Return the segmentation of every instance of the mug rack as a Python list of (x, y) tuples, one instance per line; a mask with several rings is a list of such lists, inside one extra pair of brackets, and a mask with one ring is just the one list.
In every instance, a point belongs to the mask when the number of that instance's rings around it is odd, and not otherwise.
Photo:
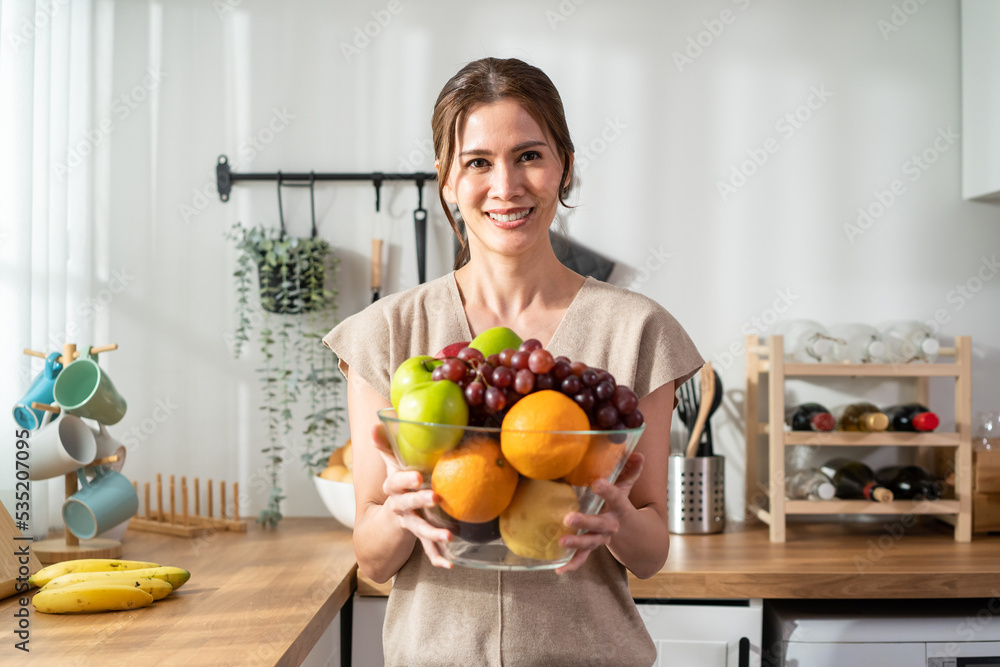
[(233, 183), (237, 181), (278, 181), (280, 207), (280, 189), (283, 185), (291, 187), (310, 187), (317, 181), (363, 182), (370, 181), (375, 189), (375, 211), (379, 212), (381, 187), (384, 181), (412, 181), (416, 183), (419, 203), (414, 211), (414, 219), (419, 280), (421, 284), (425, 282), (426, 274), (426, 234), (427, 212), (423, 207), (423, 186), (426, 181), (436, 180), (437, 174), (433, 172), (400, 173), (374, 172), (359, 173), (355, 172), (323, 173), (309, 172), (237, 173), (232, 171), (228, 157), (220, 154), (216, 166), (217, 188), (221, 202), (229, 201)]
[[(119, 558), (122, 554), (122, 546), (120, 541), (106, 538), (95, 538), (81, 542), (79, 538), (66, 528), (64, 537), (51, 538), (32, 543), (32, 551), (43, 565), (70, 559), (89, 558)], [(56, 360), (65, 367), (77, 359), (80, 355), (75, 343), (66, 343), (63, 347), (63, 354)], [(76, 471), (64, 475), (65, 498), (70, 498), (77, 490), (78, 481)], [(31, 407), (55, 414), (61, 413), (60, 406), (33, 402)], [(118, 344), (112, 344), (91, 348), (91, 353), (95, 354), (117, 350)], [(24, 349), (24, 354), (45, 359), (47, 355), (39, 351)], [(117, 462), (117, 456), (109, 456), (89, 464)]]

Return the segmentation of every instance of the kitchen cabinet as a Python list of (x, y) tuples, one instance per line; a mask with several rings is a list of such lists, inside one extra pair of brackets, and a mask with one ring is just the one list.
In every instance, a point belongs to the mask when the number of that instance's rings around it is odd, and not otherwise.
[(1000, 31), (1000, 4), (994, 0), (963, 0), (961, 4), (961, 44), (963, 175), (963, 195), (965, 199), (1000, 200), (1000, 40), (996, 39)]
[(664, 600), (637, 600), (637, 606), (648, 630), (656, 645), (658, 657), (657, 667), (672, 665), (697, 665), (701, 667), (761, 667), (762, 615), (762, 600), (749, 600), (701, 601), (694, 603)]

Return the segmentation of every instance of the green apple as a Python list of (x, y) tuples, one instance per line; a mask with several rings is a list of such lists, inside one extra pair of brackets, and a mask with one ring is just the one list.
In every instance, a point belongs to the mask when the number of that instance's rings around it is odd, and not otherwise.
[(396, 370), (391, 380), (390, 395), (390, 401), (392, 405), (398, 412), (400, 398), (408, 391), (415, 386), (432, 380), (432, 371), (443, 362), (428, 355), (418, 355), (405, 360)]
[(506, 327), (494, 327), (484, 331), (474, 338), (468, 346), (477, 349), (487, 358), (492, 354), (498, 354), (505, 349), (512, 349), (517, 350), (523, 341), (515, 332)]
[[(436, 452), (426, 453), (413, 448), (408, 442), (403, 435), (399, 434), (397, 438), (397, 445), (399, 456), (404, 464), (408, 469), (417, 470), (426, 473), (430, 473), (443, 452)], [(424, 478), (429, 480), (429, 477)]]
[(464, 435), (464, 427), (468, 425), (469, 412), (462, 388), (457, 384), (449, 380), (441, 380), (418, 384), (405, 393), (400, 400), (397, 410), (397, 415), (402, 422), (420, 422), (454, 426), (459, 428), (443, 428), (421, 424), (399, 423), (399, 439), (407, 443), (410, 448), (426, 454), (446, 452), (457, 445)]

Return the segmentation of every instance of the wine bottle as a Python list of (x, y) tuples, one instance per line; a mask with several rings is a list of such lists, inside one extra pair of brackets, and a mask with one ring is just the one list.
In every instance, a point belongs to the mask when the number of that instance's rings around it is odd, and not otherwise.
[(873, 327), (865, 324), (856, 323), (831, 326), (829, 330), (830, 336), (835, 339), (830, 352), (823, 360), (835, 363), (883, 363), (887, 361), (886, 347), (881, 333)]
[(939, 424), (938, 416), (919, 403), (909, 403), (891, 407), (884, 412), (889, 420), (888, 431), (928, 432), (935, 430)]
[(860, 462), (842, 458), (837, 458), (829, 461), (818, 469), (831, 479), (835, 487), (837, 497), (843, 499), (865, 499), (877, 502), (891, 502), (894, 498), (892, 491), (879, 484), (870, 468), (866, 465)]
[(835, 496), (836, 488), (829, 478), (817, 468), (798, 470), (786, 479), (786, 494), (789, 499), (830, 500)]
[(786, 411), (786, 422), (793, 431), (832, 431), (836, 425), (836, 421), (831, 413), (823, 406), (817, 403), (804, 403), (797, 406), (789, 407)]
[(813, 363), (820, 362), (824, 356), (829, 354), (832, 346), (832, 340), (827, 331), (821, 324), (810, 320), (787, 320), (778, 322), (772, 331), (772, 335), (782, 335), (784, 339), (784, 349), (786, 361), (796, 363)]
[(907, 466), (893, 466), (880, 469), (876, 476), (876, 481), (892, 491), (894, 498), (911, 500), (918, 499), (936, 500), (940, 498), (941, 492), (939, 484), (929, 472), (920, 466), (909, 465)]
[(918, 362), (929, 363), (935, 361), (940, 345), (931, 328), (919, 321), (895, 321), (883, 324), (881, 328), (887, 349), (888, 362), (897, 364)]
[(837, 416), (837, 429), (843, 431), (867, 431), (872, 432), (885, 431), (889, 422), (888, 417), (873, 404), (865, 402), (858, 402), (847, 405), (839, 410)]

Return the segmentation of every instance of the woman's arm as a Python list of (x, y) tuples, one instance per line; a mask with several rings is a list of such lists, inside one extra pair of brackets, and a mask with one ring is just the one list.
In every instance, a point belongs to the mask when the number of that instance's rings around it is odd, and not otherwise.
[(357, 510), (354, 531), (354, 546), (359, 569), (377, 583), (383, 583), (396, 574), (410, 556), (417, 538), (421, 540), (432, 563), (442, 567), (451, 567), (432, 542), (450, 540), (449, 531), (435, 528), (422, 519), (416, 512), (419, 508), (434, 506), (438, 500), (430, 490), (418, 491), (423, 479), (419, 472), (399, 470), (377, 415), (377, 410), (391, 406), (367, 382), (348, 371), (348, 409), (354, 456), (353, 472)]
[(567, 526), (590, 531), (581, 535), (562, 537), (562, 545), (578, 549), (573, 559), (556, 572), (563, 573), (577, 569), (595, 548), (605, 543), (614, 557), (636, 576), (642, 579), (648, 578), (660, 571), (666, 560), (669, 547), (669, 533), (667, 527), (667, 473), (670, 427), (673, 407), (674, 383), (670, 382), (655, 390), (640, 401), (639, 407), (645, 418), (646, 429), (632, 456), (614, 486), (600, 480), (594, 484), (594, 490), (606, 500), (601, 514), (590, 517), (575, 512), (567, 516)]

